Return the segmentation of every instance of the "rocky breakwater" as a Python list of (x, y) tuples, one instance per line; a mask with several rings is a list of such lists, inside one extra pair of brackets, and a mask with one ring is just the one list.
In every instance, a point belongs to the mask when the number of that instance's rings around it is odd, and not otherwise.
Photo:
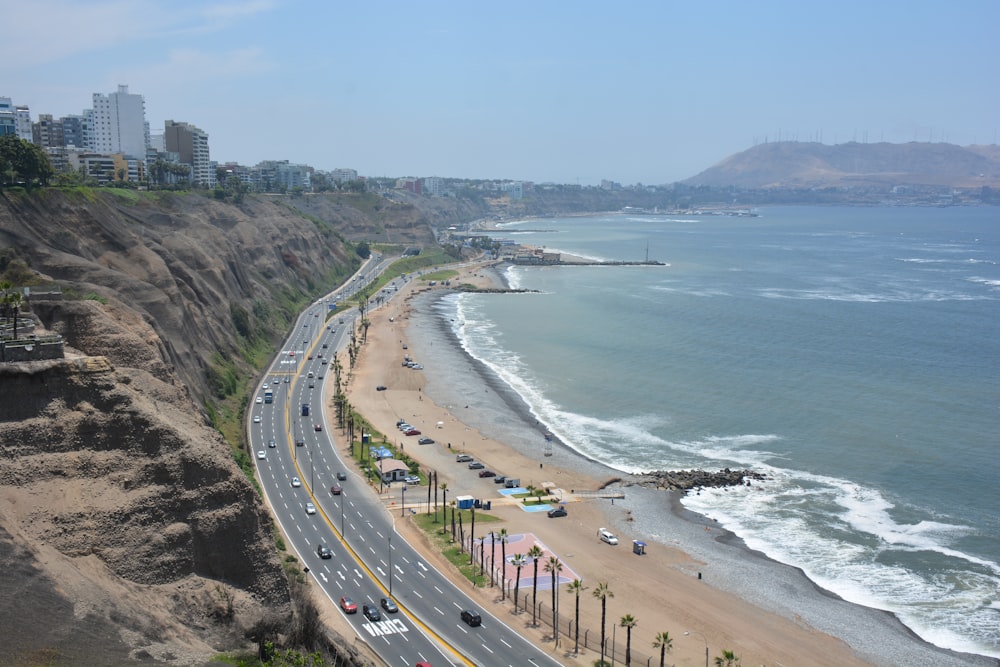
[(634, 476), (623, 483), (627, 486), (633, 485), (666, 490), (686, 492), (700, 488), (713, 487), (748, 486), (754, 481), (762, 481), (767, 478), (762, 474), (748, 469), (734, 470), (727, 468), (714, 472), (702, 470), (656, 471)]

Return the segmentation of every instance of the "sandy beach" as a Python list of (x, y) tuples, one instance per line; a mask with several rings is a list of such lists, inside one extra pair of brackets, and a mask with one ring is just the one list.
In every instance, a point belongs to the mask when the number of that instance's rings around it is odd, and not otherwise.
[[(734, 651), (744, 665), (815, 665), (970, 664), (959, 656), (940, 651), (918, 640), (889, 614), (852, 605), (824, 593), (795, 570), (748, 551), (735, 537), (685, 509), (667, 492), (612, 483), (622, 475), (555, 442), (548, 452), (542, 433), (522, 402), (460, 349), (452, 332), (432, 311), (435, 301), (448, 290), (413, 280), (386, 305), (369, 313), (371, 326), (348, 387), (350, 401), (374, 426), (448, 486), (449, 502), (462, 493), (493, 502), (489, 514), (501, 520), (476, 533), (505, 528), (511, 534), (534, 533), (587, 587), (580, 597), (580, 629), (596, 647), (601, 630), (601, 602), (591, 594), (600, 581), (614, 594), (607, 601), (607, 636), (614, 636), (616, 661), (624, 664), (625, 632), (618, 622), (628, 613), (636, 619), (631, 642), (633, 664), (659, 664), (659, 649), (653, 648), (654, 637), (666, 630), (674, 641), (665, 664), (704, 665), (707, 645), (712, 664), (724, 648)], [(511, 600), (502, 601), (499, 589), (487, 587), (471, 592), (483, 608), (521, 632), (565, 665), (592, 665), (600, 656), (597, 650), (583, 650), (575, 656), (573, 637), (562, 636), (556, 649), (549, 624), (532, 627), (530, 612), (514, 616)], [(497, 484), (454, 460), (459, 453), (468, 453), (492, 470), (521, 479), (521, 485), (551, 486), (564, 501), (569, 516), (552, 519), (503, 500)], [(502, 287), (502, 278), (491, 267), (478, 266), (466, 268), (456, 282), (488, 287)], [(394, 428), (398, 419), (405, 419), (436, 441), (422, 446)], [(562, 623), (574, 617), (574, 598), (563, 585), (558, 593)], [(410, 487), (406, 504), (426, 511), (427, 486)], [(584, 494), (609, 484), (626, 496), (614, 501)], [(415, 527), (399, 521), (396, 527), (418, 546), (427, 542)], [(596, 538), (600, 526), (616, 532), (621, 543), (613, 547)], [(426, 549), (428, 561), (449, 573), (452, 567), (431, 549)], [(647, 542), (646, 555), (632, 554), (633, 538)], [(407, 353), (425, 369), (411, 370), (400, 363)], [(399, 509), (400, 496), (385, 494), (387, 509)], [(539, 590), (539, 600), (548, 603), (551, 592)]]

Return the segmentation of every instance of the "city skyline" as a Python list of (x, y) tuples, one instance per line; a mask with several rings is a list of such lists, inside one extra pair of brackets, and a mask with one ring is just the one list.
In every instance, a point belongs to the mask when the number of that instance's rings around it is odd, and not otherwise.
[(159, 133), (168, 119), (191, 123), (209, 135), (213, 160), (251, 165), (264, 160), (287, 160), (326, 170), (347, 167), (367, 176), (430, 176), (597, 184), (604, 178), (624, 183), (662, 184), (688, 178), (759, 142), (791, 139), (826, 143), (931, 141), (963, 145), (996, 143), (1000, 116), (999, 48), (991, 29), (1000, 22), (1000, 4), (988, 1), (809, 5), (787, 2), (701, 6), (640, 2), (616, 10), (595, 2), (537, 6), (517, 1), (493, 8), (444, 3), (363, 5), (272, 1), (188, 3), (98, 1), (84, 4), (65, 0), (47, 4), (44, 14), (22, 4), (7, 6), (0, 32), (0, 58), (18, 65), (7, 70), (1, 94), (30, 107), (32, 117), (80, 114), (95, 93), (109, 94), (122, 84), (144, 97), (151, 132)]

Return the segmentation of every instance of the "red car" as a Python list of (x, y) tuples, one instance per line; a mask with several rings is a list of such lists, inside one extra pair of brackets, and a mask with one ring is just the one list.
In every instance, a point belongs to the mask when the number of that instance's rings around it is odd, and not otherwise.
[(357, 613), (357, 604), (350, 598), (345, 596), (340, 599), (340, 605), (343, 610), (346, 614), (352, 614)]
[(416, 435), (420, 435), (421, 433), (422, 432), (416, 429), (410, 429), (406, 431), (405, 430), (405, 435), (410, 436)]
[(479, 477), (482, 478), (495, 477), (496, 473), (490, 470), (481, 470), (479, 473)]

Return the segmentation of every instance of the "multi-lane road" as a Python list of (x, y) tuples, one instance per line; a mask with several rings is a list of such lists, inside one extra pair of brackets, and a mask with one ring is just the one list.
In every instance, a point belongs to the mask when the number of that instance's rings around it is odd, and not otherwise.
[[(351, 308), (328, 317), (333, 300), (347, 298), (382, 269), (379, 259), (374, 257), (345, 288), (311, 305), (302, 313), (262, 383), (250, 409), (249, 440), (267, 503), (295, 552), (323, 592), (342, 614), (341, 598), (351, 598), (358, 612), (346, 616), (357, 634), (389, 665), (411, 666), (423, 661), (432, 665), (556, 665), (560, 664), (471, 600), (467, 594), (431, 566), (394, 529), (395, 520), (407, 520), (388, 510), (352, 462), (341, 458), (323, 406), (323, 385), (332, 379), (330, 364), (336, 352), (347, 344), (357, 311)], [(461, 620), (461, 611), (475, 610), (482, 616), (482, 625), (472, 628)], [(389, 614), (379, 605), (382, 598), (395, 600), (400, 611)], [(365, 604), (377, 609), (382, 619), (372, 621), (361, 612)], [(331, 558), (320, 558), (319, 545), (329, 548)], [(271, 403), (264, 402), (265, 383), (274, 396)], [(335, 483), (343, 489), (337, 496), (331, 492)], [(309, 404), (309, 415), (304, 415), (303, 404)]]

